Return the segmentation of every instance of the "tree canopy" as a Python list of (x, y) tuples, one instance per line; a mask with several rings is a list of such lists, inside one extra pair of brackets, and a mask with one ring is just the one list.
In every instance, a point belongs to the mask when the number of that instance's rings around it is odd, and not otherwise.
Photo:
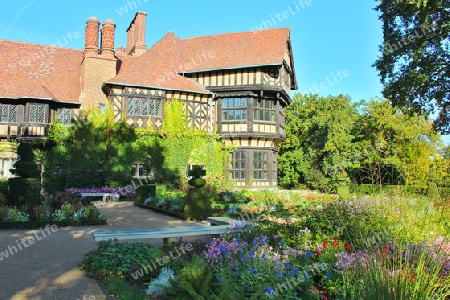
[(446, 161), (439, 135), (435, 134), (430, 121), (424, 116), (406, 113), (391, 106), (388, 100), (375, 99), (368, 102), (352, 103), (349, 97), (340, 95), (336, 96), (320, 97), (316, 95), (302, 95), (298, 94), (286, 111), (286, 140), (280, 146), (278, 176), (280, 185), (287, 188), (293, 188), (303, 185), (309, 188), (324, 190), (334, 190), (340, 185), (351, 182), (377, 184), (403, 184), (426, 185), (432, 170), (441, 178), (447, 169)]
[(391, 100), (393, 105), (404, 108), (410, 112), (428, 114), (437, 112), (438, 116), (434, 121), (435, 128), (446, 134), (450, 133), (450, 84), (449, 79), (450, 69), (449, 36), (450, 30), (450, 1), (446, 0), (384, 0), (374, 9), (380, 13), (379, 17), (383, 25), (383, 45), (380, 46), (381, 54), (374, 64), (379, 73), (381, 82), (384, 86), (383, 96)]

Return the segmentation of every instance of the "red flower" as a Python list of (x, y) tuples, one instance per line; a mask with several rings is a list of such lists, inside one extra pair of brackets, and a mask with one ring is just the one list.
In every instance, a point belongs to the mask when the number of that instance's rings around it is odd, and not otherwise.
[(318, 258), (321, 254), (321, 252), (319, 249), (316, 253), (316, 255)]
[(323, 248), (327, 248), (328, 240), (329, 239), (325, 239), (323, 243)]
[(416, 277), (414, 274), (411, 274), (410, 277), (410, 281), (414, 281)]
[(333, 246), (336, 247), (339, 245), (339, 241), (337, 237), (334, 237), (333, 239), (334, 241), (332, 243)]
[(344, 242), (344, 247), (345, 247), (347, 252), (352, 253), (352, 250), (351, 246), (349, 242)]

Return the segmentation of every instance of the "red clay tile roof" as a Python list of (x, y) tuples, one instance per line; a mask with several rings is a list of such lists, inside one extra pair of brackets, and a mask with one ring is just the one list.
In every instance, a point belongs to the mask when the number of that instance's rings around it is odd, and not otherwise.
[[(251, 66), (278, 65), (282, 64), (287, 45), (287, 42), (290, 38), (290, 32), (289, 28), (280, 28), (255, 31), (220, 34), (201, 37), (188, 38), (182, 40), (183, 57), (183, 62), (195, 61), (197, 64), (185, 69), (186, 72), (221, 69), (230, 69)], [(210, 58), (209, 54), (212, 54)]]
[[(289, 28), (282, 28), (248, 32), (230, 33), (181, 39), (170, 32), (138, 58), (119, 55), (120, 64), (118, 75), (108, 81), (114, 84), (163, 88), (182, 91), (192, 91), (200, 93), (211, 93), (195, 81), (179, 74), (185, 72), (225, 69), (267, 65), (281, 65), (290, 35)], [(19, 42), (0, 40), (0, 85), (0, 97), (7, 98), (31, 98), (52, 99), (63, 102), (72, 102), (79, 103), (80, 90), (81, 65), (83, 57), (83, 50), (72, 49)]]
[(78, 50), (51, 46), (47, 46), (14, 41), (0, 40), (0, 76), (0, 97), (9, 98), (31, 98), (52, 99), (63, 102), (79, 102), (80, 90), (81, 62), (83, 58), (83, 50)]
[(133, 85), (153, 87), (160, 87), (177, 90), (204, 92), (209, 92), (194, 81), (179, 74), (184, 72), (188, 73), (198, 71), (239, 68), (252, 66), (275, 65), (282, 65), (287, 44), (290, 38), (290, 31), (288, 27), (278, 29), (271, 29), (254, 32), (248, 32), (230, 33), (184, 39), (179, 38), (170, 32), (138, 58), (132, 65), (127, 67), (116, 76), (107, 82), (124, 85)]
[(123, 70), (119, 71), (119, 74), (107, 82), (124, 85), (130, 85), (152, 87), (160, 87), (173, 90), (190, 91), (205, 93), (211, 93), (205, 89), (193, 80), (179, 75), (174, 72), (182, 58), (181, 44), (181, 40), (170, 32), (134, 61), (131, 66), (126, 66)]

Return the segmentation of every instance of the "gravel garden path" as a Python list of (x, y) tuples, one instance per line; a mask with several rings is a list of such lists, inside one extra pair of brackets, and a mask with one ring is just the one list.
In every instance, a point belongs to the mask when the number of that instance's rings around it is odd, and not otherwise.
[[(83, 272), (79, 270), (78, 265), (83, 259), (86, 252), (95, 248), (95, 244), (92, 233), (98, 230), (126, 230), (164, 228), (191, 225), (207, 225), (207, 222), (189, 222), (145, 209), (134, 206), (132, 202), (110, 202), (100, 207), (100, 211), (107, 219), (108, 225), (98, 226), (62, 227), (48, 227), (35, 230), (0, 230), (0, 300), (15, 299), (56, 300), (75, 300), (79, 299), (102, 300), (107, 298), (104, 292), (96, 280), (86, 277)], [(133, 240), (151, 243), (155, 245), (162, 245), (162, 240)], [(28, 242), (21, 242), (24, 238)]]

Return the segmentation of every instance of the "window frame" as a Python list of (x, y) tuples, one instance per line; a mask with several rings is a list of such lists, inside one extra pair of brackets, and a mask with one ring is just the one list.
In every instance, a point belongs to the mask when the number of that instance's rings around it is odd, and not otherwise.
[[(221, 118), (221, 122), (240, 122), (248, 120), (248, 116), (249, 98), (247, 97), (222, 97)], [(232, 106), (230, 104), (232, 100)], [(237, 104), (239, 100), (239, 106)], [(232, 116), (232, 119), (229, 117)], [(245, 104), (242, 103), (245, 102)], [(239, 114), (236, 113), (239, 112)]]
[[(74, 114), (73, 109), (64, 107), (58, 107), (55, 112), (58, 123), (65, 125), (71, 125), (73, 118)], [(62, 119), (61, 121), (60, 115), (60, 111), (62, 111)], [(67, 112), (69, 114), (69, 118), (67, 121)]]
[[(252, 156), (252, 170), (253, 180), (256, 181), (269, 181), (270, 163), (270, 153), (267, 151), (262, 151), (254, 150)], [(260, 157), (254, 157), (258, 155), (262, 156)], [(259, 164), (259, 166), (256, 165)]]
[[(144, 117), (148, 118), (153, 117), (162, 117), (163, 107), (162, 108), (163, 102), (163, 98), (153, 97), (148, 97), (128, 96), (127, 103), (126, 113), (127, 117)], [(146, 104), (145, 108), (146, 106), (147, 113), (144, 112), (144, 104)], [(134, 106), (129, 106), (132, 104)], [(153, 110), (153, 113), (150, 111)]]
[[(232, 180), (241, 181), (245, 181), (246, 179), (246, 161), (247, 151), (243, 150), (237, 150), (232, 153), (231, 154), (231, 165), (229, 170), (230, 174), (230, 179)], [(239, 155), (239, 157), (235, 156)], [(235, 175), (239, 174), (239, 176)]]
[[(47, 118), (48, 112), (48, 104), (40, 103), (28, 103), (27, 106), (27, 121), (28, 123), (37, 124), (48, 124)], [(32, 111), (32, 107), (33, 107), (36, 106), (35, 118), (34, 121), (31, 121)], [(38, 110), (42, 107), (44, 109), (42, 110), (43, 116), (43, 120), (39, 122), (40, 110)]]
[[(255, 122), (259, 122), (276, 123), (277, 100), (267, 99), (259, 99), (255, 98), (253, 104), (253, 119)], [(267, 103), (268, 103), (272, 104), (268, 107), (267, 108)], [(259, 118), (262, 112), (263, 118)], [(266, 115), (267, 117), (267, 112), (269, 117), (265, 118)]]
[[(0, 123), (4, 123), (15, 124), (19, 123), (19, 105), (15, 104), (12, 104), (0, 103)], [(11, 108), (13, 107), (16, 109), (15, 114), (15, 121), (11, 121)], [(3, 118), (3, 111), (4, 107), (7, 107), (7, 113), (8, 115), (6, 119), (7, 119), (6, 122)]]

